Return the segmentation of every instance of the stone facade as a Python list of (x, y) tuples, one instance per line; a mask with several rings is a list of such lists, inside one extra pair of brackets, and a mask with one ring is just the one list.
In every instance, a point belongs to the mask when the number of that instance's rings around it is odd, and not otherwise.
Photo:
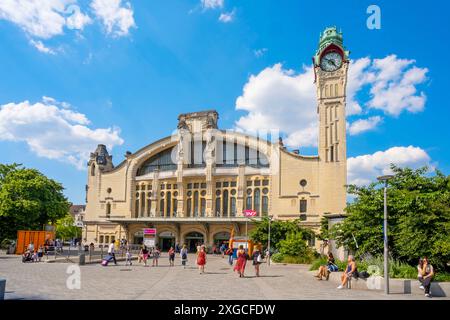
[[(317, 89), (319, 127), (318, 156), (303, 156), (298, 151), (292, 152), (284, 147), (281, 139), (275, 143), (253, 136), (218, 129), (218, 113), (213, 110), (179, 115), (176, 133), (152, 143), (134, 153), (127, 152), (124, 161), (115, 167), (105, 146), (101, 145), (92, 153), (88, 166), (85, 224), (83, 236), (87, 242), (106, 243), (113, 239), (126, 238), (132, 243), (141, 241), (143, 227), (157, 227), (157, 242), (164, 247), (176, 243), (188, 243), (191, 247), (198, 243), (204, 243), (210, 246), (227, 238), (233, 230), (235, 235), (245, 235), (247, 229), (251, 231), (252, 223), (244, 215), (244, 210), (257, 211), (256, 219), (269, 215), (276, 219), (300, 219), (300, 223), (316, 230), (320, 227), (320, 221), (323, 216), (342, 214), (346, 204), (346, 147), (345, 98), (348, 63), (348, 52), (342, 47), (342, 35), (333, 28), (328, 28), (321, 37), (319, 47), (314, 59), (315, 81)], [(342, 61), (336, 60), (336, 70), (324, 70), (321, 61), (331, 53), (338, 53)]]

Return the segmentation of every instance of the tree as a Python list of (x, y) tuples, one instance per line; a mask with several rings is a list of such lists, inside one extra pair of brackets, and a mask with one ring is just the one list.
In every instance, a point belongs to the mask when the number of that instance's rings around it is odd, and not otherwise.
[[(426, 167), (414, 170), (409, 168), (401, 168), (391, 165), (391, 169), (395, 175), (393, 179), (389, 181), (388, 196), (388, 236), (389, 250), (393, 258), (410, 263), (416, 263), (419, 257), (428, 256), (434, 265), (442, 269), (450, 259), (450, 177), (436, 171), (435, 175), (430, 176)], [(346, 209), (348, 216), (343, 222), (334, 226), (331, 232), (333, 238), (337, 240), (338, 245), (343, 245), (355, 252), (359, 256), (364, 254), (379, 255), (383, 253), (383, 190), (380, 183), (373, 183), (366, 187), (349, 186), (348, 192), (357, 196), (353, 203), (349, 204)], [(359, 248), (355, 247), (357, 242)]]
[(279, 243), (279, 253), (289, 256), (300, 256), (304, 257), (312, 255), (312, 250), (307, 246), (306, 242), (302, 233), (296, 232), (298, 233), (291, 233), (287, 235), (285, 239), (281, 240)]
[(56, 221), (56, 237), (65, 240), (73, 238), (77, 238), (81, 237), (81, 232), (80, 228), (74, 225), (74, 221), (73, 217), (69, 214), (66, 215), (66, 216)]
[[(303, 240), (309, 240), (314, 236), (314, 232), (308, 229), (302, 228), (299, 223), (299, 220), (289, 221), (284, 221), (276, 220), (271, 222), (271, 244), (273, 248), (279, 249), (279, 245), (282, 240), (285, 240), (288, 234), (300, 234)], [(264, 247), (268, 245), (268, 233), (269, 219), (265, 217), (260, 221), (255, 221), (256, 226), (250, 233), (250, 237), (253, 241), (262, 243)]]
[(21, 229), (28, 230), (42, 230), (43, 225), (49, 223), (53, 223), (58, 219), (65, 216), (68, 212), (70, 205), (63, 193), (63, 188), (61, 184), (45, 176), (37, 170), (23, 168), (19, 165), (14, 164), (10, 165), (0, 165), (0, 240), (8, 238), (13, 240), (16, 236), (16, 232)]

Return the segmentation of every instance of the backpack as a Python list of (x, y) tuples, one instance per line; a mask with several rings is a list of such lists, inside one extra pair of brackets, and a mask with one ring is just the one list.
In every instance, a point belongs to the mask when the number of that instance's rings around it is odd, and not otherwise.
[(187, 259), (187, 253), (185, 252), (182, 253), (182, 258), (183, 260)]
[(370, 274), (366, 271), (361, 271), (363, 272), (359, 272), (357, 273), (360, 278), (365, 279), (370, 277)]

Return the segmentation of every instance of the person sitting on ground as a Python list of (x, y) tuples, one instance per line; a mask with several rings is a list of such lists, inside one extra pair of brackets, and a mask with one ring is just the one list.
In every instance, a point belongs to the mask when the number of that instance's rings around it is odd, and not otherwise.
[(341, 285), (340, 285), (336, 288), (340, 289), (344, 289), (347, 284), (347, 283), (352, 276), (357, 275), (357, 266), (354, 258), (353, 255), (349, 255), (347, 261), (348, 261), (346, 269), (342, 275), (341, 278)]
[(434, 269), (432, 265), (430, 263), (427, 257), (423, 257), (423, 264), (422, 271), (421, 273), (423, 278), (422, 283), (423, 286), (425, 290), (425, 296), (431, 298), (430, 287), (431, 289), (431, 282), (434, 275)]
[(333, 255), (330, 251), (328, 254), (327, 263), (326, 265), (321, 265), (318, 270), (318, 274), (314, 276), (318, 278), (318, 280), (322, 280), (322, 277), (325, 277), (327, 281), (329, 278), (330, 273), (333, 272), (338, 271), (338, 268), (336, 264), (335, 265), (335, 260)]

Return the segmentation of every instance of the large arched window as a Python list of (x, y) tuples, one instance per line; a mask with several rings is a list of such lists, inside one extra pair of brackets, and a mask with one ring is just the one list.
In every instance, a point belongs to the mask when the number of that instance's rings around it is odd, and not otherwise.
[(199, 213), (199, 195), (198, 191), (195, 191), (194, 194), (194, 216), (197, 217), (198, 217)]
[(235, 197), (231, 197), (231, 202), (230, 200), (231, 206), (231, 216), (234, 217), (236, 216), (236, 199)]
[(219, 217), (220, 215), (221, 202), (221, 198), (220, 197), (216, 197), (215, 210), (215, 216)]
[(137, 172), (137, 176), (144, 175), (152, 172), (156, 169), (159, 169), (160, 171), (175, 170), (177, 169), (177, 165), (172, 162), (172, 154), (173, 146), (172, 148), (166, 149), (146, 160), (138, 170)]
[(229, 216), (228, 215), (228, 190), (224, 190), (223, 193), (223, 209), (222, 213), (223, 217)]
[(220, 148), (216, 154), (216, 167), (235, 167), (240, 165), (244, 165), (258, 168), (270, 166), (268, 160), (266, 156), (255, 149), (236, 142), (231, 141), (222, 141), (222, 148)]
[(191, 216), (192, 204), (192, 199), (190, 198), (188, 199), (187, 200), (187, 217), (190, 217)]
[(171, 192), (167, 192), (167, 209), (165, 217), (166, 215), (166, 217), (170, 217), (171, 209)]
[(254, 191), (254, 210), (259, 213), (260, 213), (260, 189), (258, 188), (257, 187)]

